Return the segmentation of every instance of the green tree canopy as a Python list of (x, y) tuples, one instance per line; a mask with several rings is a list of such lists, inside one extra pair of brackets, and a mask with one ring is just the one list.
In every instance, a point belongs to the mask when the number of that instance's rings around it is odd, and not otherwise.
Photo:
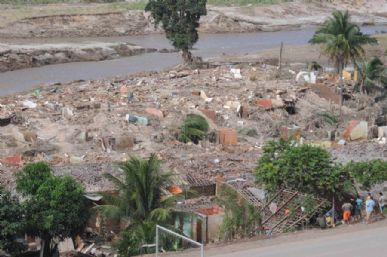
[(22, 170), (16, 173), (17, 191), (21, 193), (26, 196), (27, 195), (34, 195), (42, 184), (50, 177), (52, 176), (52, 172), (51, 168), (47, 163), (43, 162), (36, 162), (38, 163), (33, 163), (25, 165)]
[(17, 235), (18, 236), (23, 235), (24, 223), (24, 213), (23, 209), (19, 203), (18, 198), (14, 197), (0, 185), (0, 248), (6, 251), (11, 254), (16, 254), (20, 253), (24, 249), (23, 245), (15, 241)]
[(183, 51), (183, 57), (185, 61), (191, 62), (192, 58), (189, 51), (199, 38), (197, 30), (199, 26), (199, 21), (201, 16), (206, 15), (206, 0), (150, 0), (146, 6), (145, 11), (150, 11), (152, 16), (155, 21), (155, 25), (161, 24), (166, 34), (166, 36), (172, 43), (175, 48)]
[(361, 184), (361, 186), (368, 190), (373, 186), (380, 183), (387, 181), (387, 162), (382, 160), (370, 160), (372, 161), (352, 162), (347, 164), (342, 168), (346, 171), (351, 173), (357, 182)]
[(350, 21), (350, 15), (348, 11), (334, 11), (329, 19), (325, 21), (321, 28), (316, 31), (313, 37), (309, 42), (313, 44), (322, 44), (322, 53), (328, 56), (335, 64), (338, 73), (341, 73), (345, 65), (351, 60), (354, 62), (360, 57), (364, 57), (365, 53), (363, 46), (366, 44), (377, 44), (377, 40), (367, 35), (363, 34), (358, 26)]
[(305, 144), (299, 146), (280, 140), (282, 141), (270, 141), (263, 149), (263, 154), (259, 160), (258, 165), (255, 172), (257, 183), (264, 185), (269, 192), (274, 192), (281, 188), (286, 188), (313, 195), (329, 199), (334, 194), (339, 196), (349, 190), (353, 190), (353, 183), (350, 174), (332, 162), (330, 154), (322, 148)]
[[(46, 257), (50, 256), (55, 248), (55, 243), (51, 240), (54, 238), (62, 239), (73, 236), (81, 232), (86, 222), (88, 212), (86, 206), (83, 187), (71, 177), (56, 177), (52, 175), (48, 165), (44, 163), (34, 163), (28, 165), (20, 171), (17, 176), (17, 188), (26, 194), (29, 191), (28, 198), (23, 204), (26, 211), (26, 229), (28, 234), (38, 236), (42, 239), (41, 256)], [(28, 190), (28, 185), (32, 185), (33, 190)]]

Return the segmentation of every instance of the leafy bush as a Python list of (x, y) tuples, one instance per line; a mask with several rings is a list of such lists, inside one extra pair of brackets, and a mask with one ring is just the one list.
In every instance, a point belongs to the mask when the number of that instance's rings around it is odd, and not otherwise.
[(208, 130), (209, 126), (207, 121), (202, 116), (194, 114), (189, 114), (183, 123), (179, 137), (179, 141), (186, 143), (190, 141), (191, 141), (197, 145), (200, 139), (201, 141), (206, 134)]
[(218, 199), (217, 199), (220, 205), (224, 206), (225, 210), (225, 214), (223, 219), (223, 223), (221, 227), (221, 237), (226, 240), (232, 240), (230, 239), (249, 237), (254, 236), (258, 230), (257, 229), (261, 224), (261, 217), (260, 213), (257, 208), (238, 196), (237, 192), (228, 186), (227, 185), (223, 185)]
[(355, 162), (351, 162), (345, 165), (342, 169), (346, 172), (351, 173), (355, 180), (359, 183), (366, 189), (370, 189), (373, 185), (377, 184), (382, 183), (387, 180), (387, 162), (380, 160), (370, 160), (372, 161)]
[(271, 141), (263, 148), (264, 152), (262, 156), (258, 161), (258, 165), (255, 172), (257, 183), (264, 185), (269, 192), (274, 192), (281, 188), (289, 188), (304, 193), (322, 197), (329, 199), (334, 194), (340, 197), (343, 194), (354, 189), (352, 180), (349, 172), (332, 162), (330, 154), (325, 150), (319, 147), (308, 145), (302, 145), (298, 146), (282, 140), (280, 141)]

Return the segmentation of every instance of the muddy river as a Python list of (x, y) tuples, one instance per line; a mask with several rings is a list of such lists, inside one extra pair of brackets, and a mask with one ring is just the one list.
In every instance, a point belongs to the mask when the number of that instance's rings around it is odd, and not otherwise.
[[(30, 89), (39, 85), (53, 84), (59, 82), (64, 83), (79, 79), (87, 80), (107, 78), (125, 75), (142, 71), (160, 70), (171, 67), (178, 64), (182, 61), (178, 53), (152, 53), (118, 59), (96, 62), (84, 62), (61, 64), (0, 73), (0, 95), (6, 95)], [(253, 54), (263, 50), (279, 46), (282, 41), (286, 45), (306, 44), (315, 31), (314, 27), (296, 31), (260, 32), (237, 34), (232, 33), (224, 34), (204, 34), (200, 35), (200, 39), (195, 46), (194, 55), (205, 58), (217, 56), (224, 54), (233, 55)], [(172, 48), (163, 35), (156, 34), (154, 35), (125, 37), (113, 38), (89, 38), (66, 40), (70, 42), (115, 42), (120, 41), (133, 43), (141, 46), (161, 49), (162, 48)], [(5, 41), (0, 39), (1, 43), (13, 43), (22, 44), (63, 42), (63, 39), (59, 40), (53, 39), (21, 41)], [(372, 34), (378, 31), (387, 31), (387, 26), (371, 26), (362, 28), (363, 33)]]

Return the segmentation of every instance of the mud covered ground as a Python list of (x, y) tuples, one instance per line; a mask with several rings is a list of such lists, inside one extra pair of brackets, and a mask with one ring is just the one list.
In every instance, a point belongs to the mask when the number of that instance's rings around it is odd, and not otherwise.
[[(2, 5), (0, 15), (0, 38), (40, 38), (63, 37), (123, 36), (156, 33), (161, 31), (154, 27), (148, 14), (140, 10), (129, 10), (134, 7), (129, 3), (113, 4), (58, 4), (31, 6), (16, 6)], [(299, 0), (292, 2), (277, 4), (257, 5), (226, 7), (222, 6), (208, 6), (208, 15), (202, 18), (200, 30), (204, 32), (216, 33), (235, 32), (271, 31), (297, 29), (307, 26), (319, 25), (336, 9), (349, 9), (353, 17), (353, 21), (361, 25), (374, 25), (387, 24), (387, 2), (383, 0), (364, 1), (360, 0), (354, 1), (333, 1), (333, 3), (309, 3)]]

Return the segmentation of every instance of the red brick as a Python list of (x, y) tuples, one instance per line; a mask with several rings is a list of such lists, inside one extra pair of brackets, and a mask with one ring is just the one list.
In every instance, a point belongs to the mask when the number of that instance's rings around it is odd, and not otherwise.
[(221, 128), (219, 131), (218, 135), (219, 137), (219, 143), (223, 145), (236, 145), (237, 143), (237, 133), (236, 129), (230, 128)]
[(22, 166), (23, 162), (22, 157), (19, 153), (18, 155), (10, 156), (6, 157), (2, 160), (1, 161), (2, 164), (13, 166)]
[(257, 100), (256, 101), (256, 105), (257, 105), (264, 108), (272, 108), (273, 106), (272, 100), (270, 99), (259, 99)]
[(119, 89), (121, 95), (122, 94), (127, 94), (128, 93), (128, 89), (126, 85), (121, 85)]
[(164, 118), (164, 115), (162, 111), (155, 108), (147, 108), (145, 109), (146, 113), (149, 113), (147, 114), (151, 115), (160, 119)]

